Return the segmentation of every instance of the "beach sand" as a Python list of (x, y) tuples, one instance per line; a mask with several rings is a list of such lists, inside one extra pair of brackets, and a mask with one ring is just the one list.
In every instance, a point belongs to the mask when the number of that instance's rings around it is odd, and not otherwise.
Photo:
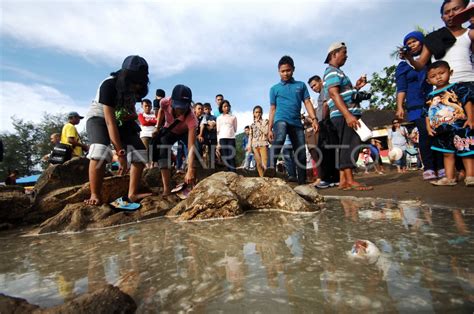
[(320, 194), (326, 196), (343, 196), (366, 197), (400, 200), (420, 200), (424, 203), (430, 205), (438, 205), (441, 207), (465, 209), (472, 209), (474, 212), (474, 187), (466, 187), (464, 182), (460, 182), (455, 186), (435, 186), (426, 181), (422, 181), (422, 170), (398, 174), (395, 170), (382, 175), (372, 173), (367, 175), (357, 174), (355, 178), (357, 181), (375, 187), (370, 191), (353, 191), (355, 190), (343, 191), (336, 188), (319, 189)]

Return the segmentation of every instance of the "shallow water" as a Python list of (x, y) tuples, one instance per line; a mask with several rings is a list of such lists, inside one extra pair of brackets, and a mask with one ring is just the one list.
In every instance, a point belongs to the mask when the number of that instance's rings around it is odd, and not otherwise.
[[(326, 210), (322, 214), (296, 215), (281, 213), (253, 213), (234, 219), (192, 223), (174, 223), (166, 218), (109, 229), (65, 235), (54, 234), (35, 237), (10, 237), (0, 239), (0, 293), (25, 298), (32, 303), (47, 307), (59, 304), (75, 296), (109, 283), (118, 285), (136, 300), (139, 312), (175, 312), (179, 311), (214, 312), (284, 313), (293, 312), (442, 312), (451, 311), (471, 313), (474, 309), (474, 251), (472, 231), (474, 224), (474, 212), (455, 209), (431, 208), (415, 202), (358, 201), (345, 199), (328, 201)], [(367, 239), (376, 244), (382, 253), (375, 264), (350, 260), (347, 255), (356, 239)]]

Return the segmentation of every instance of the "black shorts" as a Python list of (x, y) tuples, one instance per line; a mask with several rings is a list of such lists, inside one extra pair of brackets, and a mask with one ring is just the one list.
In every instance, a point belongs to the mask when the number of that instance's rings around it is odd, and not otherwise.
[[(104, 118), (100, 117), (90, 117), (86, 123), (86, 130), (89, 141), (91, 143), (88, 156), (89, 159), (98, 160), (104, 159), (109, 162), (111, 158), (111, 152), (109, 147), (111, 142), (106, 123)], [(139, 128), (134, 121), (130, 121), (118, 128), (120, 140), (124, 149), (127, 151), (127, 159), (131, 162), (147, 162), (147, 156), (145, 147), (139, 136)]]
[(331, 118), (331, 121), (337, 132), (340, 147), (339, 148), (339, 157), (338, 164), (336, 161), (336, 168), (340, 170), (349, 168), (353, 169), (356, 168), (356, 163), (361, 143), (360, 138), (354, 129), (350, 128), (347, 124), (344, 117), (339, 117)]

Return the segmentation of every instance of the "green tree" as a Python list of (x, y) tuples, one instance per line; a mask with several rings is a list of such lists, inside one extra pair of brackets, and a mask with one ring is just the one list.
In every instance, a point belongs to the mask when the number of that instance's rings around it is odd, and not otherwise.
[(3, 162), (0, 163), (0, 181), (3, 181), (8, 175), (10, 171), (15, 170), (19, 170), (20, 176), (26, 173), (21, 167), (16, 151), (19, 149), (19, 137), (15, 134), (5, 133), (1, 133), (0, 136), (3, 142), (4, 147), (4, 151)]
[(242, 145), (245, 133), (244, 132), (242, 133), (236, 134), (236, 166), (239, 167), (242, 163), (244, 159), (245, 155), (245, 152), (243, 148), (242, 149)]
[(393, 66), (384, 67), (380, 74), (376, 72), (372, 73), (372, 78), (370, 81), (370, 87), (369, 92), (373, 94), (369, 105), (369, 109), (396, 109), (396, 92), (395, 75), (396, 65), (391, 65)]
[[(50, 143), (50, 135), (53, 133), (61, 133), (62, 127), (66, 121), (65, 117), (66, 115), (62, 113), (54, 114), (45, 113), (39, 123), (28, 122), (12, 117), (14, 133), (5, 132), (0, 134), (4, 145), (4, 159), (0, 166), (0, 179), (4, 179), (10, 171), (15, 169), (19, 171), (20, 176), (27, 175), (31, 175), (34, 171), (40, 165), (40, 161), (43, 156), (51, 152), (52, 147)], [(43, 168), (47, 167), (48, 163), (42, 163)]]
[(39, 162), (40, 158), (37, 151), (37, 146), (40, 139), (40, 135), (37, 131), (37, 127), (31, 122), (26, 122), (21, 119), (19, 119), (12, 117), (15, 134), (3, 134), (2, 137), (4, 141), (5, 152), (4, 153), (4, 160), (1, 165), (0, 174), (5, 178), (9, 170), (13, 170), (15, 169), (19, 171), (20, 175), (31, 175), (34, 168)]

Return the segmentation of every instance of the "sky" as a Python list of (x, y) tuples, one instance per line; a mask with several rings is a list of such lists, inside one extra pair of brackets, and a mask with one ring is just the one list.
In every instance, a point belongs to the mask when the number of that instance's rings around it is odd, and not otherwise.
[[(168, 97), (176, 84), (184, 84), (192, 88), (194, 102), (209, 102), (215, 107), (215, 94), (222, 94), (231, 104), (233, 113), (237, 116), (239, 131), (252, 122), (252, 107), (261, 104), (267, 117), (269, 109), (269, 88), (280, 81), (277, 65), (282, 55), (290, 55), (295, 63), (294, 79), (306, 82), (314, 74), (323, 75), (325, 67), (324, 60), (331, 42), (340, 41), (347, 43), (349, 57), (342, 70), (355, 82), (359, 76), (366, 73), (370, 82), (371, 74), (398, 62), (389, 55), (401, 43), (404, 36), (418, 25), (429, 30), (443, 26), (439, 12), (440, 0), (372, 0), (358, 1), (294, 0), (290, 1), (270, 0), (212, 0), (115, 1), (31, 0), (0, 0), (0, 132), (12, 132), (11, 116), (38, 123), (45, 112), (56, 114), (76, 111), (85, 116), (101, 81), (114, 71), (120, 69), (123, 59), (128, 55), (137, 54), (145, 58), (149, 64), (150, 82), (148, 98), (153, 99), (157, 88), (164, 89)], [(84, 120), (77, 129), (85, 130)], [(318, 97), (310, 90), (311, 97)]]

